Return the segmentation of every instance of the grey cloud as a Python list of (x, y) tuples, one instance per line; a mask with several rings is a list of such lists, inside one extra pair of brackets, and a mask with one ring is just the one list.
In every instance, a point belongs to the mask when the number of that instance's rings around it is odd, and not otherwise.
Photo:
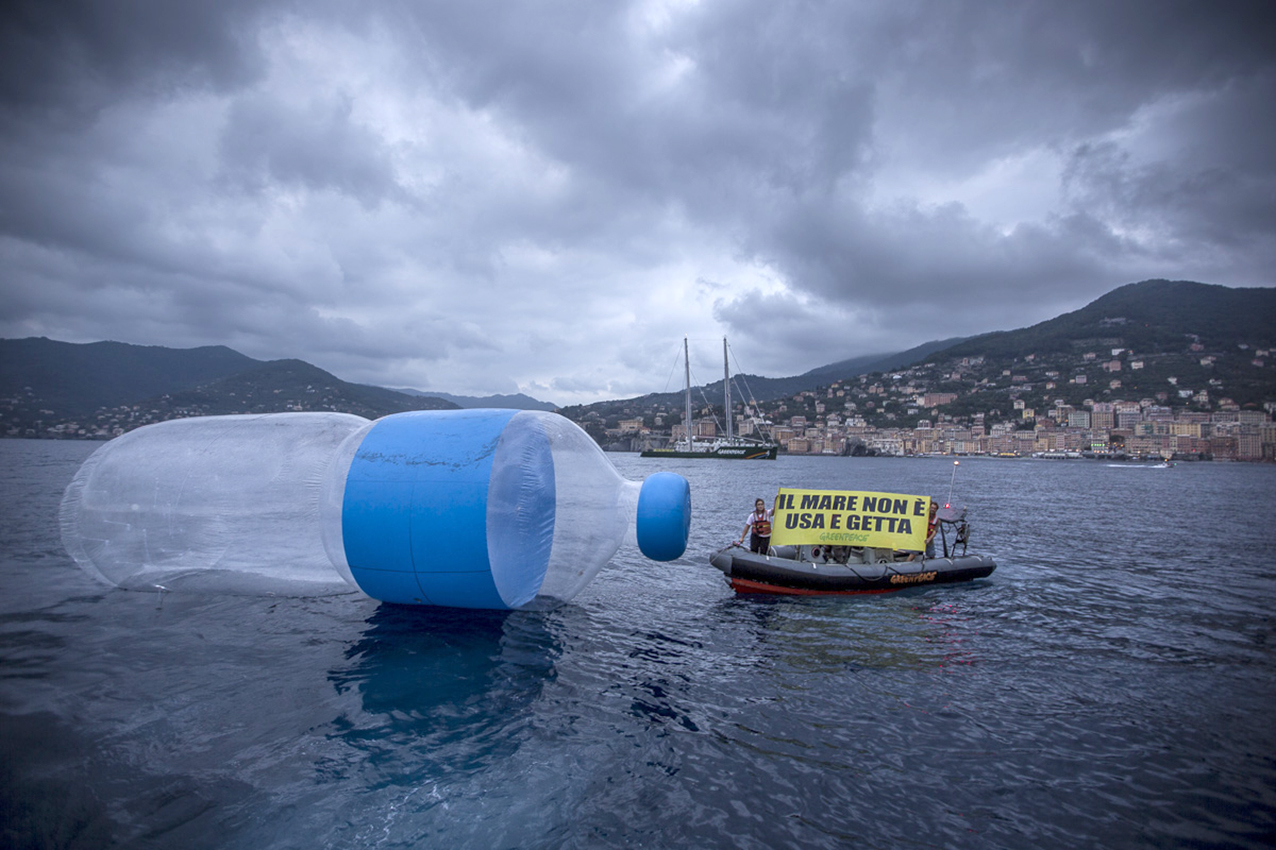
[[(465, 96), (509, 114), (546, 152), (591, 174), (613, 203), (651, 197), (673, 199), (696, 219), (737, 234), (745, 251), (790, 271), (794, 286), (825, 294), (872, 298), (886, 289), (910, 303), (958, 285), (1049, 288), (1091, 277), (1106, 261), (1118, 266), (1141, 259), (1141, 252), (1085, 210), (1086, 227), (1078, 230), (1071, 211), (1000, 234), (954, 205), (880, 212), (866, 209), (844, 192), (862, 190), (873, 165), (873, 123), (883, 98), (903, 88), (925, 118), (908, 143), (950, 164), (987, 158), (1028, 142), (1051, 146), (1122, 126), (1136, 109), (1168, 93), (1225, 85), (1267, 62), (1253, 4), (1205, 11), (1189, 3), (1157, 8), (1135, 4), (902, 4), (866, 13), (831, 5), (802, 6), (769, 3), (704, 9), (666, 46), (692, 63), (685, 85), (653, 103), (627, 102), (630, 54), (597, 52), (597, 42), (620, 42), (621, 13), (596, 12), (581, 27), (555, 27), (549, 44), (523, 37), (517, 12), (491, 28), (435, 17), (422, 27), (470, 73), (456, 83)], [(594, 73), (573, 72), (575, 61)]]
[[(171, 343), (226, 342), (256, 356), (300, 356), (363, 380), (417, 372), (444, 390), (448, 380), (518, 382), (571, 400), (664, 378), (654, 350), (617, 336), (662, 340), (725, 329), (749, 369), (791, 374), (842, 357), (909, 347), (929, 339), (1031, 324), (1129, 281), (1158, 276), (1240, 285), (1269, 284), (1276, 250), (1276, 164), (1273, 146), (1276, 51), (1265, 3), (1129, 2), (762, 2), (679, 4), (537, 3), (397, 4), (17, 1), (0, 13), (0, 267), (4, 268), (0, 318), (5, 332)], [(833, 326), (840, 350), (811, 349), (810, 330)], [(1003, 160), (1043, 169), (1018, 185)]]
[(375, 132), (352, 121), (352, 103), (348, 97), (299, 105), (260, 95), (237, 99), (229, 111), (220, 147), (226, 172), (232, 182), (251, 192), (258, 192), (271, 182), (318, 191), (331, 190), (357, 199), (368, 208), (388, 199), (409, 200), (409, 196), (398, 186), (389, 148)]
[(924, 121), (908, 144), (934, 151), (953, 164), (963, 163), (967, 156), (1050, 139), (1078, 139), (1121, 127), (1138, 108), (1166, 94), (1222, 89), (1232, 82), (1269, 69), (1276, 46), (1268, 21), (1270, 8), (1261, 1), (1208, 5), (1192, 2), (1110, 2), (1082, 0), (1068, 3), (1036, 2), (905, 3), (898, 6), (894, 16), (895, 44), (878, 76), (891, 98), (901, 97), (905, 114)]
[[(702, 215), (716, 215), (773, 187), (797, 193), (858, 163), (871, 133), (871, 90), (838, 70), (845, 46), (827, 36), (819, 51), (811, 51), (808, 37), (820, 22), (794, 23), (782, 13), (735, 15), (728, 21), (691, 17), (688, 34), (652, 34), (648, 42), (629, 34), (628, 8), (608, 5), (593, 8), (580, 20), (500, 5), (467, 9), (465, 16), (440, 7), (417, 8), (412, 34), (428, 44), (423, 62), (432, 69), (444, 55), (442, 82), (477, 108), (493, 110), (512, 120), (536, 147), (554, 160), (566, 163), (611, 197), (633, 203), (662, 203), (673, 197), (681, 206)], [(687, 61), (686, 71), (664, 90), (651, 81), (661, 62)], [(542, 31), (543, 37), (528, 38), (528, 31)]]
[(263, 9), (255, 0), (225, 0), (215, 3), (191, 3), (145, 0), (105, 3), (92, 0), (10, 0), (0, 21), (0, 101), (9, 109), (68, 115), (91, 112), (119, 98), (122, 91), (148, 90), (162, 94), (182, 85), (207, 86), (222, 90), (239, 86), (259, 75), (263, 61), (249, 27)]
[[(1184, 250), (1197, 251), (1210, 247), (1238, 250), (1266, 242), (1276, 229), (1276, 150), (1264, 140), (1271, 139), (1274, 117), (1270, 105), (1276, 97), (1276, 74), (1270, 74), (1241, 91), (1232, 90), (1198, 108), (1190, 108), (1167, 123), (1168, 150), (1150, 158), (1113, 141), (1080, 145), (1071, 154), (1064, 177), (1065, 196), (1075, 208), (1088, 210), (1123, 227), (1161, 230)], [(1261, 261), (1273, 260), (1270, 244)]]

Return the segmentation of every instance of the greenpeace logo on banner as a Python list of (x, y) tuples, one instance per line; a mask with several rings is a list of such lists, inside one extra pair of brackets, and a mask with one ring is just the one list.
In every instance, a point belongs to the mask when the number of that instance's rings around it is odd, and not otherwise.
[(859, 546), (920, 551), (924, 549), (930, 497), (903, 494), (851, 491), (804, 490), (781, 488), (777, 496), (771, 542), (773, 546), (814, 544)]

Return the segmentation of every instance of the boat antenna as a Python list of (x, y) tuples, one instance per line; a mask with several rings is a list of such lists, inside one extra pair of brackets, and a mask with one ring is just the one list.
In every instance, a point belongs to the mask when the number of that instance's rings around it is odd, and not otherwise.
[(955, 477), (959, 461), (955, 460), (954, 459), (953, 466), (952, 476), (950, 480), (950, 490), (945, 507), (951, 507), (952, 503), (952, 495), (955, 482)]

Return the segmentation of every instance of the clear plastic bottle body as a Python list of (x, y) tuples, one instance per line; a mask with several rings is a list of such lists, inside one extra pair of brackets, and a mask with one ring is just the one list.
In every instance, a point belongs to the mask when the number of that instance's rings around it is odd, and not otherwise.
[[(636, 525), (636, 512), (642, 483), (623, 479), (593, 439), (571, 422), (558, 415), (528, 411), (514, 416), (506, 430), (506, 435), (517, 429), (539, 429), (549, 443), (555, 484), (554, 501), (552, 541), (543, 579), (533, 599), (518, 603), (530, 607), (550, 606), (574, 598), (597, 574), (631, 535)], [(521, 511), (517, 494), (501, 492), (494, 477), (488, 504), (489, 547), (494, 565), (512, 562), (509, 554), (525, 546), (520, 535), (511, 534), (501, 518)], [(518, 440), (505, 441), (497, 449), (496, 468), (519, 467), (521, 458), (511, 455)]]
[(125, 588), (200, 588), (223, 592), (317, 594), (350, 590), (330, 564), (322, 544), (320, 501), (335, 453), (346, 437), (371, 423), (361, 417), (337, 413), (289, 413), (207, 417), (165, 421), (130, 432), (102, 446), (85, 462), (66, 491), (59, 514), (64, 546), (80, 566), (100, 580)]
[(551, 606), (571, 599), (594, 578), (636, 527), (639, 546), (647, 556), (668, 561), (684, 551), (691, 517), (686, 479), (662, 472), (642, 483), (624, 480), (589, 435), (567, 419), (552, 413), (504, 410), (459, 410), (400, 413), (373, 422), (344, 414), (282, 414), (177, 420), (139, 429), (105, 445), (87, 461), (67, 491), (62, 508), (63, 543), (82, 568), (121, 587), (195, 587), (234, 592), (322, 593), (354, 586), (373, 598), (400, 603), (507, 609)]

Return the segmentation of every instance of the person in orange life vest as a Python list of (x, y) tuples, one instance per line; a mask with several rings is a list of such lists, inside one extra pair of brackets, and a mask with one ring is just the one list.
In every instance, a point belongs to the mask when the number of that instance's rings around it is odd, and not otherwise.
[(764, 500), (759, 498), (755, 503), (755, 509), (749, 516), (738, 543), (742, 545), (745, 535), (751, 532), (750, 551), (756, 553), (767, 554), (770, 544), (771, 530), (771, 521), (774, 511), (766, 509)]

